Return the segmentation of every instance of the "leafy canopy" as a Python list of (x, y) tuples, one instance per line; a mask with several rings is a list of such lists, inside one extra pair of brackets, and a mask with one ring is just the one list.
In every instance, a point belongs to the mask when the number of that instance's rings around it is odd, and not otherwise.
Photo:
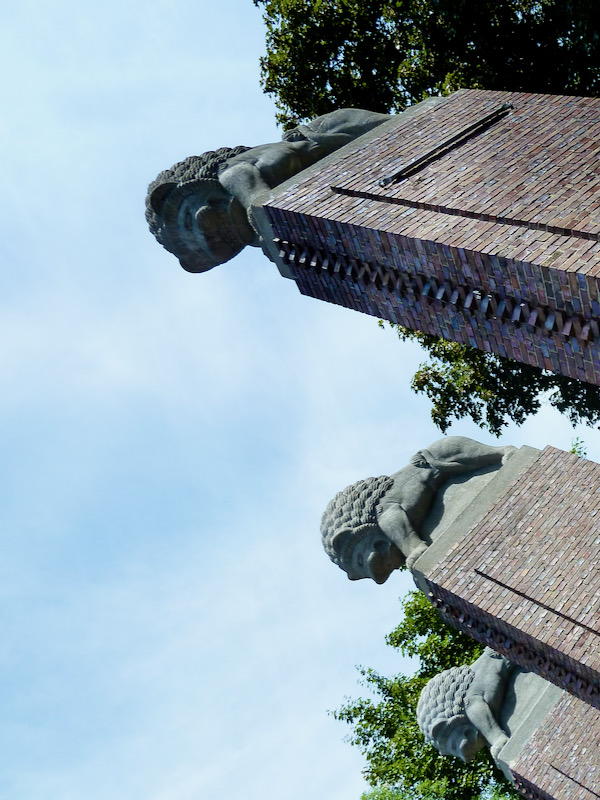
[[(577, 0), (253, 0), (262, 11), (266, 27), (266, 53), (260, 64), (264, 90), (275, 98), (279, 122), (286, 127), (346, 105), (382, 112), (398, 112), (430, 95), (444, 95), (461, 87), (563, 94), (596, 95), (600, 92), (600, 16), (594, 3)], [(600, 423), (600, 389), (457, 344), (445, 342), (398, 328), (399, 337), (417, 339), (429, 354), (431, 361), (421, 366), (413, 380), (413, 389), (426, 394), (433, 403), (432, 419), (444, 431), (454, 420), (465, 416), (497, 435), (510, 419), (519, 424), (547, 401), (574, 422)]]
[(401, 340), (417, 340), (428, 353), (429, 361), (420, 365), (412, 380), (411, 386), (417, 393), (424, 393), (432, 402), (431, 418), (441, 431), (446, 432), (453, 420), (467, 417), (498, 437), (509, 419), (518, 424), (523, 423), (528, 416), (537, 412), (543, 403), (547, 403), (566, 416), (573, 425), (581, 423), (592, 425), (600, 423), (600, 390), (596, 386), (524, 364), (497, 355), (390, 324), (397, 332)]
[(427, 96), (452, 91), (461, 87), (571, 94), (596, 94), (600, 85), (600, 49), (598, 16), (594, 4), (580, 0), (253, 0), (262, 11), (267, 31), (267, 54), (260, 60), (264, 90), (273, 96), (280, 110), (280, 121), (289, 124), (345, 106), (355, 106), (383, 112), (398, 112)]

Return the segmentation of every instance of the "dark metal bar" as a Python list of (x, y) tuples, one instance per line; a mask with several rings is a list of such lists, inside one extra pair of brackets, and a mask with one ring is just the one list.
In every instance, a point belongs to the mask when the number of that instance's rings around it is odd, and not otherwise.
[(600, 798), (600, 795), (589, 787), (569, 775), (557, 767), (553, 763), (548, 762), (550, 767), (554, 770), (582, 788), (586, 790), (595, 797)]
[(487, 579), (525, 599), (567, 621), (597, 636), (600, 636), (600, 631), (596, 630), (585, 624), (573, 618), (568, 616), (546, 604), (541, 602), (517, 589), (491, 576), (474, 567), (475, 574)]
[(382, 179), (378, 182), (380, 186), (384, 187), (395, 181), (405, 178), (424, 167), (432, 161), (442, 156), (445, 152), (458, 143), (479, 133), (485, 128), (506, 115), (513, 107), (512, 103), (506, 102), (500, 107), (477, 120), (423, 155), (414, 159), (395, 173)]
[(567, 237), (572, 237), (600, 241), (600, 233), (553, 226), (540, 222), (534, 222), (490, 214), (485, 214), (458, 208), (409, 200), (405, 198), (371, 192), (362, 191), (331, 185), (330, 188), (332, 192), (352, 197), (357, 197), (384, 203), (395, 204), (411, 208), (456, 216), (507, 225), (523, 227), (528, 229), (545, 231)]

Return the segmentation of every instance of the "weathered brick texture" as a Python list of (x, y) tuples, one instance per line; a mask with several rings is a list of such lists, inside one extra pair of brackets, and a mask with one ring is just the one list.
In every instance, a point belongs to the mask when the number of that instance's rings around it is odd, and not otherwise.
[(591, 708), (576, 697), (565, 696), (547, 717), (525, 746), (518, 760), (511, 768), (516, 785), (524, 796), (536, 800), (597, 800), (600, 796), (600, 711)]
[[(347, 149), (318, 173), (278, 196), (265, 207), (283, 256), (302, 293), (396, 322), (409, 327), (600, 385), (600, 173), (596, 167), (600, 148), (600, 99), (471, 90), (463, 90), (414, 117), (401, 118), (365, 145)], [(382, 188), (378, 182), (507, 101), (514, 106), (511, 112), (407, 178)]]
[(488, 644), (525, 668), (558, 685), (592, 705), (600, 707), (600, 465), (548, 446), (494, 502), (481, 518), (425, 576), (431, 598), (446, 620), (483, 643)]

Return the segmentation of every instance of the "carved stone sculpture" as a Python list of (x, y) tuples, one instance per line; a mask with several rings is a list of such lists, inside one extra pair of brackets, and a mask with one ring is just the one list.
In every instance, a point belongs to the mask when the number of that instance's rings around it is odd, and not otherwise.
[(328, 505), (322, 517), (321, 528), (324, 548), (333, 562), (342, 568), (351, 580), (370, 578), (379, 584), (384, 583), (392, 572), (405, 564), (410, 570), (428, 545), (419, 534), (438, 491), (450, 478), (494, 464), (500, 466), (516, 449), (512, 447), (494, 447), (485, 445), (465, 437), (447, 437), (433, 443), (428, 449), (421, 450), (412, 457), (408, 466), (391, 475), (359, 481), (338, 493)]
[(177, 256), (184, 269), (191, 272), (203, 272), (231, 259), (247, 245), (261, 246), (260, 236), (252, 224), (251, 206), (268, 201), (271, 189), (358, 137), (390, 119), (388, 115), (357, 109), (339, 109), (284, 133), (282, 141), (253, 147), (222, 148), (189, 158), (160, 173), (149, 187), (146, 200), (146, 215), (151, 231), (164, 247)]
[(499, 725), (510, 677), (516, 670), (523, 672), (507, 659), (487, 647), (483, 654), (470, 666), (465, 665), (444, 671), (430, 680), (422, 691), (417, 707), (417, 721), (426, 740), (431, 742), (442, 754), (455, 756), (469, 762), (486, 745), (490, 747), (492, 756), (496, 757), (509, 738), (506, 731)]

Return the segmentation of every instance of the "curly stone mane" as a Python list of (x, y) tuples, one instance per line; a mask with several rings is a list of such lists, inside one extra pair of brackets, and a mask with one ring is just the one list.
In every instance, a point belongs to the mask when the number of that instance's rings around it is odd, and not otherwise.
[[(372, 532), (377, 524), (377, 516), (380, 501), (394, 483), (393, 478), (384, 475), (376, 478), (371, 477), (354, 483), (338, 493), (328, 504), (321, 521), (321, 531), (324, 548), (331, 560), (343, 569), (352, 550), (358, 540)], [(334, 537), (342, 531), (348, 531), (342, 545), (333, 544)]]
[(217, 182), (220, 173), (230, 159), (252, 148), (244, 146), (238, 146), (233, 148), (224, 147), (214, 151), (208, 151), (198, 156), (191, 156), (167, 169), (159, 173), (156, 179), (149, 185), (146, 197), (146, 218), (152, 233), (163, 247), (178, 256), (180, 249), (169, 233), (169, 222), (162, 213), (163, 207), (178, 194), (186, 196), (186, 185)]
[(449, 725), (461, 721), (465, 718), (465, 697), (475, 675), (473, 669), (467, 665), (463, 665), (445, 670), (430, 680), (423, 689), (418, 702), (416, 711), (418, 724), (426, 740), (432, 743), (442, 752), (440, 744), (435, 737), (435, 729), (441, 722)]

